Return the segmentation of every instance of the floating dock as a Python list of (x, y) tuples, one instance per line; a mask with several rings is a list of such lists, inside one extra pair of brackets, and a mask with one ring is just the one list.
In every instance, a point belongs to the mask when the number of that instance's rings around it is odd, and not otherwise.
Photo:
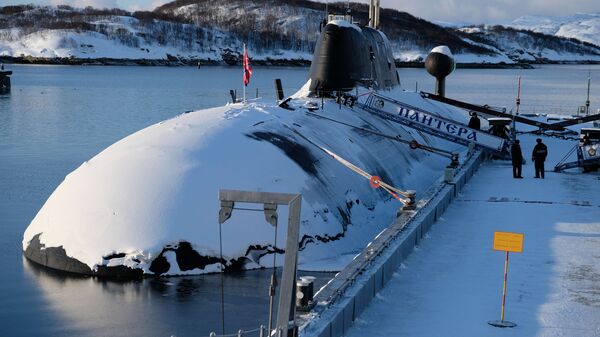
[(300, 336), (339, 337), (347, 333), (350, 327), (367, 307), (370, 302), (392, 277), (398, 268), (425, 236), (430, 227), (437, 221), (473, 175), (486, 156), (480, 151), (470, 152), (464, 163), (456, 169), (450, 179), (443, 177), (428, 190), (419, 201), (416, 211), (406, 211), (401, 213), (394, 224), (380, 233), (358, 256), (315, 295), (315, 308), (309, 313), (299, 318)]
[[(315, 296), (316, 308), (304, 317), (304, 322), (300, 329), (302, 336), (440, 336), (452, 331), (451, 336), (500, 336), (507, 331), (488, 325), (487, 321), (500, 319), (504, 262), (504, 253), (492, 250), (494, 231), (518, 232), (524, 234), (523, 254), (511, 254), (506, 305), (506, 319), (516, 323), (519, 335), (536, 336), (593, 336), (600, 332), (598, 320), (600, 297), (597, 290), (600, 279), (600, 259), (597, 248), (600, 244), (600, 196), (597, 192), (598, 174), (583, 174), (579, 171), (567, 173), (555, 173), (548, 170), (575, 141), (569, 142), (558, 138), (542, 137), (549, 148), (546, 179), (533, 179), (533, 164), (523, 166), (523, 179), (513, 179), (510, 163), (495, 160), (483, 161), (481, 156), (471, 157), (456, 174), (451, 184), (433, 186), (416, 212), (401, 215), (396, 223), (382, 233), (345, 269), (341, 272)], [(521, 135), (523, 151), (527, 159), (535, 142), (536, 135)], [(481, 167), (468, 185), (464, 185), (482, 163)], [(434, 224), (431, 234), (425, 232)]]

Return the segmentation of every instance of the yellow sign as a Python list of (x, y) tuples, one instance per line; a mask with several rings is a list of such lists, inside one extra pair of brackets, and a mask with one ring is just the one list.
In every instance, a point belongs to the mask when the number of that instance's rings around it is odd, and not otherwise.
[(496, 250), (521, 253), (523, 248), (524, 234), (520, 233), (504, 232), (494, 232), (494, 238), (493, 249)]

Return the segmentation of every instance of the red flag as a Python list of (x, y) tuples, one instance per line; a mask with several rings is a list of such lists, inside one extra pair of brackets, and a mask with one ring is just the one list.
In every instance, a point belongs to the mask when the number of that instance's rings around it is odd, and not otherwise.
[(244, 72), (243, 79), (244, 85), (246, 86), (249, 84), (251, 75), (252, 75), (252, 69), (249, 63), (249, 59), (247, 51), (244, 45), (243, 67)]

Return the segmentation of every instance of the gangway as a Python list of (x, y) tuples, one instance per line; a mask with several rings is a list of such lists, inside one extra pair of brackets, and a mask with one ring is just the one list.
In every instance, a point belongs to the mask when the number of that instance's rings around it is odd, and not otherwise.
[(505, 117), (513, 119), (517, 122), (538, 127), (545, 130), (564, 131), (566, 127), (591, 121), (600, 120), (600, 114), (595, 114), (577, 118), (575, 118), (555, 123), (547, 123), (526, 118), (518, 115), (514, 115), (492, 109), (486, 106), (481, 106), (449, 98), (442, 96), (424, 92), (421, 92), (422, 97), (465, 109), (471, 110), (485, 114), (500, 117)]
[(490, 151), (503, 157), (508, 155), (507, 147), (509, 143), (505, 139), (486, 133), (482, 131), (470, 128), (463, 124), (447, 118), (441, 117), (427, 111), (376, 93), (371, 93), (364, 104), (356, 104), (362, 109), (381, 118), (389, 120), (455, 143), (466, 146), (472, 144), (476, 147)]
[(583, 159), (583, 151), (579, 146), (575, 146), (568, 154), (569, 155), (573, 153), (576, 149), (578, 158), (576, 161), (566, 162), (565, 163), (564, 159), (555, 166), (554, 171), (557, 172), (561, 172), (568, 169), (580, 167), (584, 168), (584, 171), (587, 172), (588, 171), (587, 167), (591, 167), (600, 165), (600, 158), (590, 159)]
[[(580, 142), (569, 151), (559, 163), (555, 166), (554, 171), (557, 172), (561, 172), (568, 169), (579, 167), (583, 168), (584, 173), (585, 172), (596, 170), (600, 167), (600, 129), (594, 128), (582, 128), (580, 136)], [(577, 160), (569, 162), (565, 161), (576, 151), (577, 153)]]

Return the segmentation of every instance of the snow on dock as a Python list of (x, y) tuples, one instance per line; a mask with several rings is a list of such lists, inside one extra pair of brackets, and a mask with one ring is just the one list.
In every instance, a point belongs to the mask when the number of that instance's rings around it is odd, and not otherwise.
[[(534, 179), (534, 169), (531, 163), (523, 167), (523, 179), (513, 179), (510, 162), (489, 161), (483, 165), (421, 243), (345, 335), (350, 337), (361, 336), (574, 336), (600, 336), (600, 211), (599, 174), (581, 174), (578, 169), (565, 173), (550, 172), (553, 166), (575, 142), (543, 137), (549, 148), (549, 157), (546, 163), (546, 180)], [(504, 231), (525, 233), (523, 254), (510, 254), (505, 319), (516, 323), (516, 327), (508, 330), (490, 326), (486, 322), (500, 319), (504, 262), (505, 253), (492, 250), (494, 231)], [(525, 158), (529, 160), (535, 136), (520, 137)]]

